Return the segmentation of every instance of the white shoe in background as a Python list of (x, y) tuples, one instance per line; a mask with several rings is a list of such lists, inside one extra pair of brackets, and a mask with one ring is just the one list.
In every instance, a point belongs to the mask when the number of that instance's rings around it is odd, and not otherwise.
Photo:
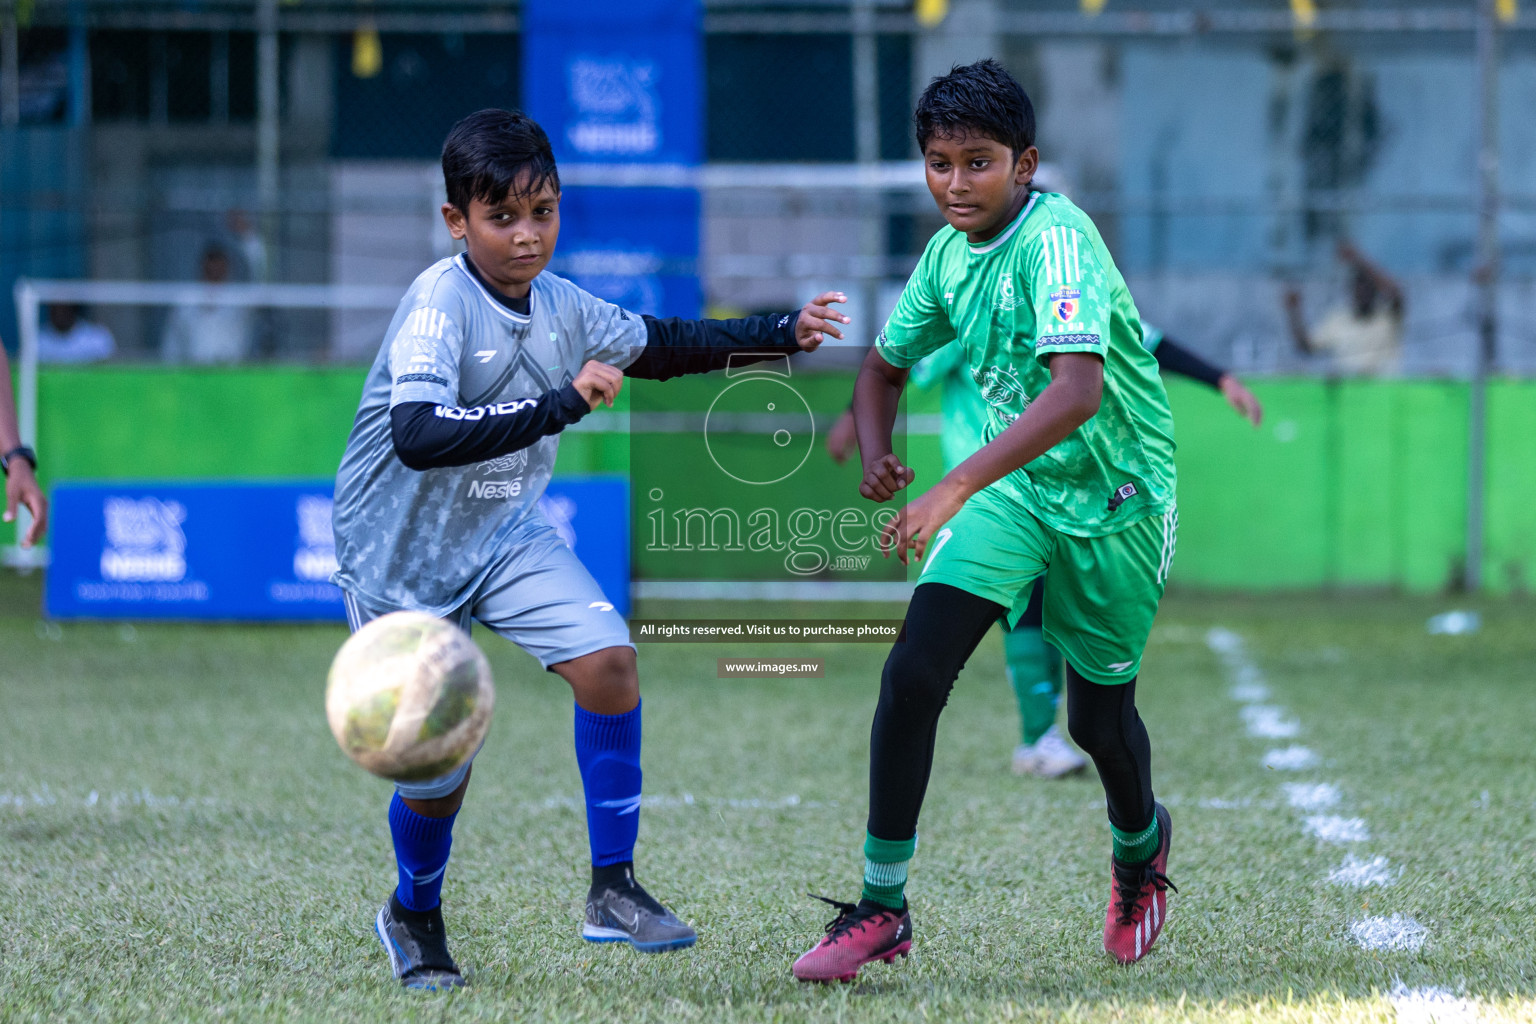
[(1087, 760), (1083, 755), (1070, 746), (1054, 725), (1032, 745), (1020, 745), (1015, 749), (1012, 759), (1012, 769), (1015, 774), (1036, 776), (1044, 778), (1058, 778), (1081, 771), (1087, 766)]

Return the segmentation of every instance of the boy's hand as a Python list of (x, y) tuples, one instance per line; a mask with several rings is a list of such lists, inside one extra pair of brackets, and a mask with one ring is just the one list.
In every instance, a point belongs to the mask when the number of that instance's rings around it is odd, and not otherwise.
[[(902, 564), (921, 560), (929, 544), (947, 522), (959, 512), (964, 503), (951, 488), (941, 482), (907, 505), (897, 516), (883, 527), (879, 539), (882, 556), (888, 558), (893, 547)], [(909, 549), (913, 556), (907, 557)]]
[(1257, 398), (1240, 380), (1229, 373), (1221, 376), (1218, 381), (1218, 389), (1231, 407), (1256, 427), (1261, 425), (1263, 412), (1261, 404)]
[(859, 489), (862, 496), (872, 501), (881, 502), (888, 501), (898, 491), (910, 484), (916, 475), (911, 468), (902, 466), (898, 457), (893, 452), (876, 460), (865, 467), (865, 475)]
[(607, 364), (593, 360), (586, 363), (572, 382), (572, 386), (579, 392), (594, 411), (600, 403), (612, 407), (622, 387), (623, 371)]
[(830, 303), (847, 303), (847, 296), (840, 292), (826, 292), (819, 295), (801, 309), (795, 328), (796, 341), (802, 351), (813, 351), (824, 341), (826, 334), (842, 340), (843, 335), (836, 325), (851, 323), (849, 317), (831, 308)]
[(3, 520), (6, 524), (16, 520), (18, 505), (24, 505), (32, 515), (33, 520), (26, 535), (18, 539), (22, 548), (31, 547), (42, 538), (46, 530), (48, 519), (48, 502), (37, 482), (31, 464), (24, 459), (18, 458), (10, 463), (9, 473), (4, 482), (5, 495)]

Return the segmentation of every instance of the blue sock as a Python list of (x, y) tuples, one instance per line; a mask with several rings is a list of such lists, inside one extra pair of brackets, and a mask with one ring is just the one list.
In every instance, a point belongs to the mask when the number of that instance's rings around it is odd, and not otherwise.
[(399, 880), (396, 896), (408, 910), (427, 911), (439, 905), (443, 879), (451, 848), (452, 829), (456, 814), (440, 818), (426, 817), (411, 810), (397, 792), (389, 806), (389, 822), (397, 861)]
[(632, 861), (638, 829), (642, 776), (640, 761), (641, 739), (641, 708), (638, 704), (631, 712), (618, 715), (600, 715), (575, 707), (575, 745), (578, 764), (583, 779), (592, 866), (599, 867)]

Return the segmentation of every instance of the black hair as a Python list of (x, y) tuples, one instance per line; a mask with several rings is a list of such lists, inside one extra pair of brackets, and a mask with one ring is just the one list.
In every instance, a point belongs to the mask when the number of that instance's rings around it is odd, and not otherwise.
[(921, 152), (933, 138), (955, 140), (971, 135), (989, 138), (1009, 147), (1015, 159), (1035, 143), (1035, 117), (1031, 101), (1023, 88), (997, 60), (986, 58), (967, 65), (955, 65), (947, 75), (934, 78), (921, 95), (914, 116), (916, 139)]
[(560, 186), (556, 163), (548, 137), (538, 123), (521, 112), (490, 108), (469, 115), (453, 125), (443, 145), (442, 162), (447, 201), (466, 214), (472, 201), (478, 199), (490, 205), (500, 204), (511, 193), (516, 197), (535, 194), (547, 184), (559, 192)]

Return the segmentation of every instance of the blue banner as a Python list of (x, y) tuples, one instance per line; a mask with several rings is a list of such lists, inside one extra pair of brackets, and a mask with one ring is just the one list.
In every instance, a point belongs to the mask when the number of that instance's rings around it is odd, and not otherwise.
[[(46, 613), (56, 618), (280, 621), (345, 620), (340, 590), (328, 581), (336, 568), (332, 523), (332, 482), (303, 483), (58, 484), (53, 491), (51, 559), (46, 580)], [(617, 609), (627, 616), (629, 605), (628, 484), (620, 478), (553, 480), (540, 504), (546, 515), (587, 566)]]
[(697, 0), (523, 0), (523, 95), (526, 112), (544, 126), (560, 163), (593, 163), (698, 165), (702, 157), (702, 9)]
[[(560, 164), (695, 167), (703, 156), (702, 10), (698, 0), (526, 0), (522, 8), (523, 94), (526, 111), (545, 128)], [(591, 292), (637, 312), (661, 316), (699, 317), (702, 305), (697, 273), (700, 225), (699, 198), (694, 188), (575, 186), (567, 187), (562, 202), (562, 228), (554, 268)]]
[(663, 188), (581, 188), (567, 189), (561, 203), (561, 236), (553, 268), (590, 292), (633, 312), (660, 317), (698, 317), (702, 306), (701, 290), (696, 271), (700, 217), (699, 196), (695, 190)]

